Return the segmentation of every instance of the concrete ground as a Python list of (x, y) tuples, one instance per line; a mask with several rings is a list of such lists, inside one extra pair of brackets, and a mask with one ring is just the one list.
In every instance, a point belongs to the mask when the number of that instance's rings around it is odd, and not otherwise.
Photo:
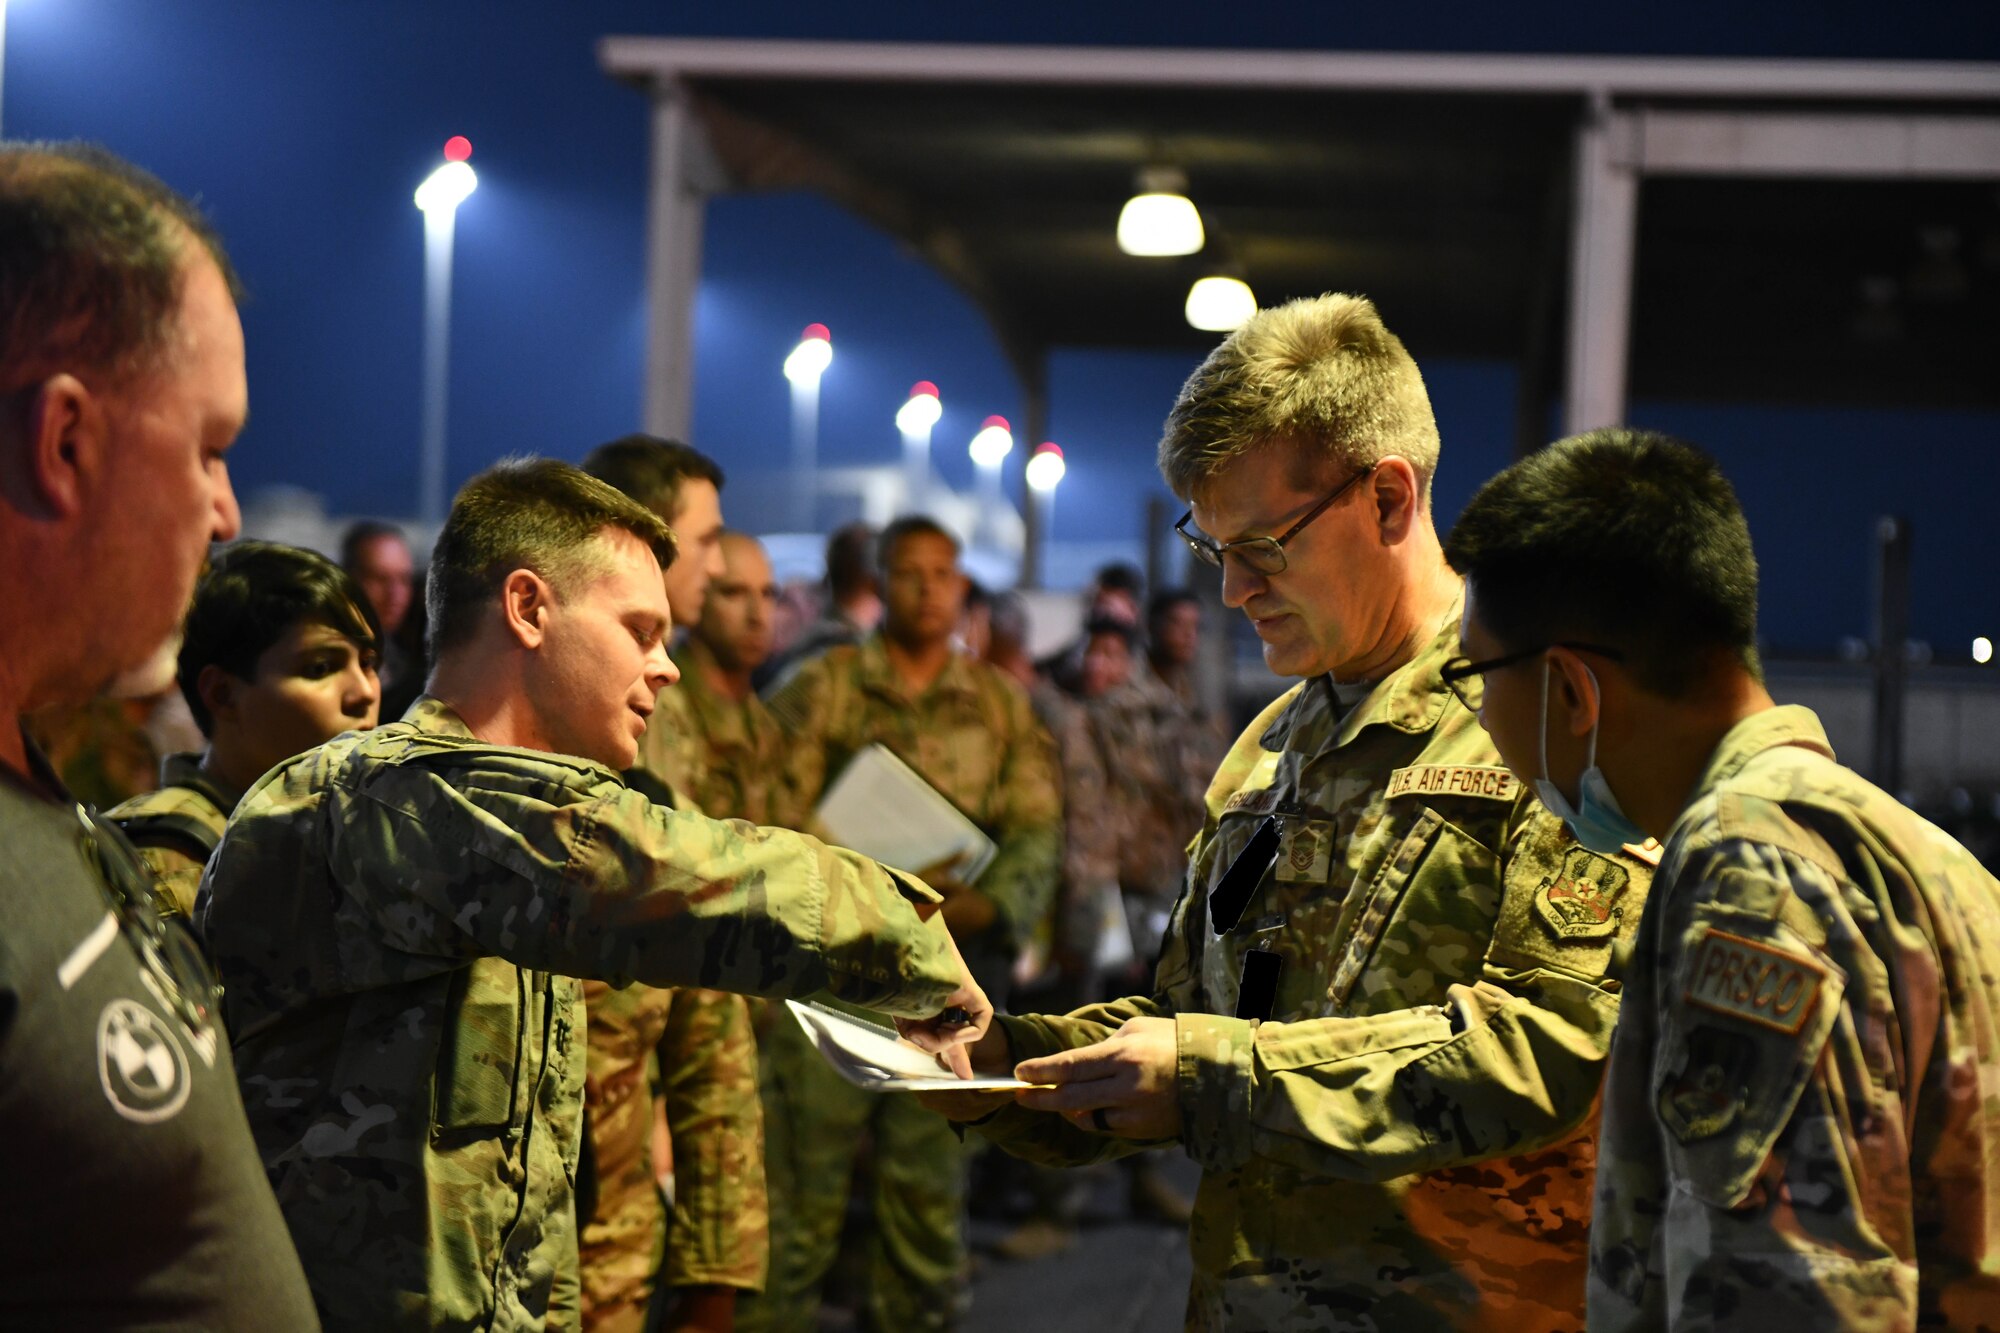
[[(1089, 1197), (1078, 1224), (1073, 1246), (1045, 1258), (1013, 1262), (997, 1257), (990, 1247), (1014, 1225), (1010, 1219), (975, 1217), (970, 1234), (975, 1257), (971, 1309), (962, 1333), (1173, 1333), (1182, 1328), (1189, 1268), (1185, 1228), (1134, 1218), (1126, 1205), (1124, 1173), (1102, 1169), (1089, 1182)], [(1163, 1173), (1191, 1197), (1199, 1171), (1179, 1152), (1157, 1155)]]

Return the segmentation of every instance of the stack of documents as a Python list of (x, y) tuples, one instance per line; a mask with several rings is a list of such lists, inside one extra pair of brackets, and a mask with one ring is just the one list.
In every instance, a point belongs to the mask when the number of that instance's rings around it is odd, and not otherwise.
[(816, 814), (827, 842), (850, 849), (906, 873), (916, 874), (943, 862), (958, 861), (957, 879), (970, 885), (992, 860), (997, 846), (982, 830), (887, 748), (874, 743), (858, 752), (823, 796)]
[(836, 1071), (855, 1086), (874, 1091), (918, 1090), (933, 1091), (1003, 1090), (1034, 1086), (1011, 1077), (978, 1077), (961, 1080), (940, 1058), (913, 1045), (892, 1030), (822, 1006), (788, 1000), (787, 1005), (820, 1053)]

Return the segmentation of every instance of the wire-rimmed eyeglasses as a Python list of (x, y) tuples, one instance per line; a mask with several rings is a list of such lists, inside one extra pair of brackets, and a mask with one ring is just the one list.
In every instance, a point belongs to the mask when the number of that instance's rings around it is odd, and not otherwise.
[(1287, 568), (1286, 545), (1353, 486), (1372, 473), (1375, 465), (1370, 463), (1338, 486), (1279, 537), (1257, 536), (1219, 544), (1187, 526), (1192, 520), (1191, 508), (1173, 527), (1196, 557), (1212, 566), (1222, 567), (1225, 555), (1234, 554), (1245, 567), (1261, 575), (1269, 576), (1281, 573)]

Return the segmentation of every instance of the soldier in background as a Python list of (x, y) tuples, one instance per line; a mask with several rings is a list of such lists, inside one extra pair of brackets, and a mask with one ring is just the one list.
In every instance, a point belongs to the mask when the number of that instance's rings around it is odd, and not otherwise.
[[(1158, 957), (1170, 912), (1181, 891), (1187, 868), (1187, 834), (1203, 823), (1203, 798), (1230, 741), (1220, 718), (1200, 701), (1192, 671), (1202, 627), (1200, 602), (1186, 589), (1166, 589), (1155, 594), (1148, 604), (1146, 650), (1133, 667), (1130, 686), (1109, 700), (1098, 714), (1108, 750), (1128, 757), (1117, 769), (1121, 798), (1129, 812), (1121, 845), (1119, 878), (1138, 963), (1149, 970)], [(1142, 984), (1150, 972), (1134, 977)]]
[[(948, 866), (929, 880), (947, 896), (943, 912), (981, 983), (1003, 992), (1016, 956), (1037, 934), (1050, 907), (1058, 871), (1062, 814), (1052, 746), (1020, 687), (994, 668), (953, 651), (965, 586), (956, 539), (928, 517), (907, 517), (885, 528), (878, 551), (887, 602), (881, 634), (858, 645), (838, 647), (804, 663), (771, 703), (794, 748), (799, 792), (815, 802), (854, 755), (871, 744), (884, 744), (991, 836), (999, 850), (975, 887), (959, 883)], [(868, 1327), (895, 1332), (952, 1326), (964, 1302), (964, 1150), (950, 1126), (902, 1093), (878, 1094), (852, 1088), (830, 1069), (794, 1023), (774, 1024), (764, 1051), (773, 1224), (771, 1279), (752, 1326), (789, 1332), (814, 1328), (822, 1281), (835, 1256), (857, 1149), (867, 1133), (875, 1140)]]
[(760, 692), (767, 696), (779, 688), (798, 665), (834, 647), (860, 643), (877, 629), (883, 614), (882, 587), (876, 559), (877, 533), (868, 523), (857, 521), (838, 528), (829, 536), (825, 550), (824, 606), (818, 619), (804, 630), (783, 652), (775, 655), (758, 671), (755, 681)]
[(1163, 475), (1193, 507), (1178, 526), (1197, 558), (1223, 569), (1223, 601), (1246, 611), (1274, 672), (1304, 678), (1251, 724), (1216, 773), (1151, 993), (1058, 1015), (1008, 1018), (975, 1050), (975, 1065), (1059, 1087), (1018, 1093), (1018, 1106), (964, 1094), (935, 1100), (1011, 1151), (1051, 1164), (1082, 1164), (1176, 1142), (1204, 1168), (1191, 1231), (1190, 1328), (1267, 1332), (1326, 1328), (1567, 1330), (1581, 1326), (1595, 1100), (1618, 1007), (1613, 951), (1636, 927), (1648, 867), (1625, 852), (1584, 850), (1500, 763), (1492, 742), (1439, 676), (1459, 650), (1460, 583), (1442, 558), (1428, 501), (1440, 444), (1418, 368), (1365, 299), (1334, 294), (1258, 312), (1197, 368), (1171, 412), (1159, 454)]
[(314, 551), (246, 540), (222, 550), (197, 586), (184, 626), (177, 662), (180, 688), (207, 743), (202, 753), (172, 753), (162, 762), (161, 787), (107, 812), (132, 840), (156, 880), (162, 909), (190, 919), (198, 882), (240, 797), (258, 778), (281, 762), (350, 730), (367, 730), (377, 723), (380, 687), (376, 664), (381, 627), (366, 596), (341, 568)]
[(700, 619), (677, 657), (683, 675), (674, 690), (685, 704), (689, 743), (701, 749), (700, 761), (690, 767), (702, 776), (691, 794), (703, 811), (717, 818), (736, 818), (788, 828), (801, 828), (809, 810), (795, 789), (783, 730), (751, 687), (753, 673), (770, 655), (778, 589), (770, 561), (760, 541), (746, 533), (725, 530), (721, 545), (723, 569), (709, 585)]
[[(643, 1328), (654, 1303), (670, 1310), (677, 1329), (731, 1328), (739, 1291), (760, 1289), (769, 1263), (768, 1219), (756, 1042), (749, 1004), (743, 996), (712, 989), (674, 990), (586, 981), (590, 1062), (585, 1101), (597, 1188), (581, 1237), (584, 1324), (588, 1330), (616, 1333)], [(583, 468), (647, 507), (690, 543), (691, 558), (670, 564), (663, 577), (678, 641), (698, 653), (687, 630), (705, 618), (712, 581), (727, 571), (720, 493), (724, 474), (710, 458), (678, 441), (632, 435), (599, 447), (586, 458)], [(708, 690), (685, 677), (659, 694), (628, 781), (662, 804), (719, 818), (750, 817), (709, 803), (733, 783), (729, 763), (717, 767), (702, 713)], [(657, 1176), (672, 1181), (672, 1200), (662, 1202)]]
[[(331, 1329), (483, 1327), (518, 1333), (574, 1322), (579, 1298), (574, 1198), (586, 1064), (579, 979), (727, 986), (769, 995), (831, 994), (913, 1017), (963, 1003), (977, 1030), (989, 1011), (940, 924), (921, 915), (937, 896), (918, 881), (799, 835), (660, 807), (624, 784), (657, 692), (674, 680), (661, 561), (673, 559), (672, 535), (653, 512), (566, 463), (534, 458), (501, 463), (460, 492), (429, 564), (434, 690), (401, 722), (338, 739), (280, 767), (242, 801), (208, 870), (198, 920), (221, 972), (248, 1115), (324, 1319)], [(953, 1047), (956, 1029), (937, 1021), (900, 1024), (920, 1045)]]
[(1653, 835), (1667, 841), (1633, 954), (1606, 1086), (1590, 1252), (1589, 1327), (1594, 1330), (2000, 1328), (2000, 993), (2000, 884), (1943, 833), (1834, 760), (1819, 720), (1805, 707), (1776, 707), (1762, 684), (1756, 649), (1756, 566), (1746, 522), (1720, 470), (1697, 450), (1649, 432), (1603, 430), (1559, 442), (1488, 481), (1464, 511), (1445, 548), (1470, 585), (1462, 660), (1444, 672), (1475, 703), (1515, 775), (1542, 785), (1588, 847)]

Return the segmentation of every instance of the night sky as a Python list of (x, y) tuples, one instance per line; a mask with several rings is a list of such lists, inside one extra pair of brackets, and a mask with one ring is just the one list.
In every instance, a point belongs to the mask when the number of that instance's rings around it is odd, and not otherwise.
[[(481, 189), (459, 213), (451, 377), (451, 484), (507, 451), (571, 456), (639, 425), (647, 122), (644, 98), (598, 71), (594, 41), (611, 33), (1309, 48), (2000, 60), (2000, 7), (1989, 0), (1894, 7), (1846, 2), (1681, 3), (1636, 19), (1624, 5), (1236, 3), (1162, 21), (1162, 7), (1107, 3), (728, 5), (470, 0), (282, 4), (205, 0), (8, 0), (3, 122), (8, 136), (96, 139), (202, 198), (245, 276), (253, 420), (231, 462), (244, 493), (283, 483), (320, 492), (331, 512), (403, 514), (414, 509), (419, 378), (422, 223), (409, 198), (450, 134), (470, 136)], [(694, 440), (750, 485), (787, 450), (783, 356), (808, 321), (831, 326), (838, 354), (823, 386), (822, 457), (831, 465), (890, 462), (898, 449), (891, 416), (915, 379), (936, 380), (946, 409), (935, 440), (947, 480), (968, 483), (963, 445), (987, 413), (1019, 414), (1016, 385), (977, 311), (947, 283), (870, 228), (815, 197), (730, 196), (711, 204), (698, 316)], [(2000, 415), (1755, 409), (1640, 402), (1629, 419), (1706, 444), (1739, 485), (1765, 569), (1764, 636), (1780, 650), (1820, 654), (1868, 628), (1870, 520), (1894, 509), (1915, 519), (1914, 635), (1959, 658), (1974, 634), (2000, 635), (1989, 516), (2000, 493)], [(1191, 357), (1073, 350), (1053, 359), (1051, 432), (1072, 460), (1055, 519), (1058, 540), (1139, 539), (1144, 498), (1164, 494), (1150, 463), (1158, 426)], [(1436, 492), (1440, 527), (1510, 454), (1515, 376), (1511, 365), (1431, 359), (1417, 345), (1446, 441)]]

